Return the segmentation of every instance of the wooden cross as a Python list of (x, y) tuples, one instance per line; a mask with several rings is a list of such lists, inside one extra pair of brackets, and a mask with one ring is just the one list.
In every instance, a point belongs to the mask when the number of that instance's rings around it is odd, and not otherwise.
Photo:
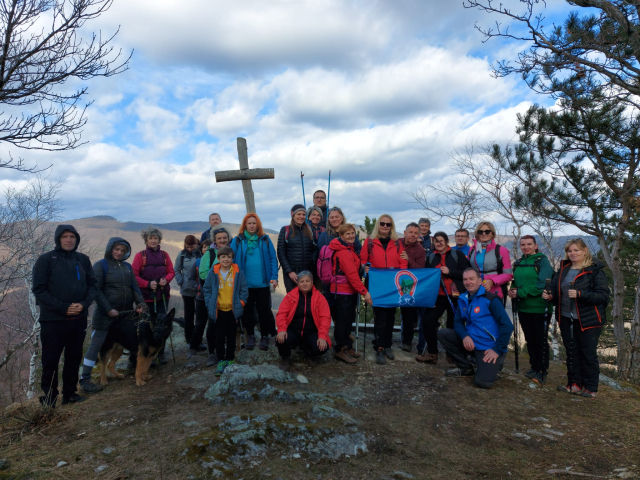
[(251, 179), (275, 179), (274, 168), (263, 168), (249, 169), (247, 143), (245, 138), (237, 137), (237, 147), (240, 166), (240, 170), (223, 171), (215, 172), (216, 182), (234, 181), (241, 180), (243, 188), (244, 195), (247, 213), (256, 213), (254, 197), (252, 188)]

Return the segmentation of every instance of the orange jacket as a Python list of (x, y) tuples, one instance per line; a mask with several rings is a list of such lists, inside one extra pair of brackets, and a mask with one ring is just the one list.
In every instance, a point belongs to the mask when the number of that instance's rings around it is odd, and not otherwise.
[[(331, 347), (331, 341), (329, 337), (329, 331), (331, 324), (331, 315), (329, 306), (324, 296), (314, 287), (312, 287), (312, 296), (311, 301), (312, 317), (318, 331), (318, 337), (327, 341), (328, 346)], [(288, 293), (282, 301), (278, 310), (276, 317), (276, 323), (278, 332), (286, 332), (295, 314), (300, 295), (299, 288), (296, 287)]]

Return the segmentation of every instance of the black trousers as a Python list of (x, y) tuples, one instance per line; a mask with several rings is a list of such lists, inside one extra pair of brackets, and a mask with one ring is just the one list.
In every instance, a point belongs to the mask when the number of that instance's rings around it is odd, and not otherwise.
[(571, 328), (572, 322), (570, 318), (562, 316), (560, 320), (560, 329), (564, 346), (567, 352), (568, 383), (575, 383), (592, 392), (597, 392), (599, 383), (599, 362), (597, 354), (598, 341), (601, 333), (601, 328), (594, 328), (588, 329), (583, 332), (577, 319), (573, 320), (573, 338), (571, 338)]
[(205, 301), (203, 300), (196, 300), (196, 320), (192, 335), (189, 343), (190, 349), (197, 349), (200, 344), (201, 344), (203, 335), (206, 327), (206, 335), (208, 350), (210, 355), (215, 354), (216, 344), (216, 330), (214, 322), (208, 322), (208, 314)]
[(303, 337), (299, 331), (295, 331), (290, 328), (287, 331), (287, 337), (283, 343), (276, 343), (280, 356), (284, 358), (291, 357), (292, 347), (300, 346), (312, 356), (318, 356), (322, 354), (317, 345), (318, 337), (317, 332)]
[[(195, 304), (195, 297), (189, 296), (182, 296), (184, 307), (184, 314), (185, 326), (184, 328), (185, 340), (188, 345), (190, 341), (193, 334), (194, 326), (194, 319), (196, 307)], [(196, 348), (199, 346), (197, 344)]]
[(548, 324), (545, 324), (545, 313), (536, 313), (518, 312), (518, 319), (523, 331), (529, 354), (531, 368), (537, 372), (547, 373), (549, 366), (549, 359), (548, 328)]
[(374, 315), (374, 332), (375, 336), (374, 343), (375, 348), (383, 347), (384, 348), (390, 348), (392, 345), (392, 339), (396, 308), (373, 307)]
[(86, 318), (79, 319), (42, 322), (40, 335), (42, 348), (42, 366), (41, 387), (44, 393), (51, 401), (58, 397), (58, 364), (64, 351), (64, 359), (62, 377), (63, 382), (62, 391), (63, 396), (70, 396), (76, 393), (79, 369), (83, 353), (83, 345), (86, 334), (87, 322)]
[(234, 360), (235, 356), (237, 324), (234, 316), (233, 311), (222, 311), (218, 310), (215, 324), (216, 332), (216, 348), (218, 361), (227, 360), (227, 361)]
[[(427, 352), (430, 354), (438, 354), (438, 330), (440, 325), (439, 321), (443, 313), (447, 312), (447, 317), (446, 328), (453, 329), (454, 319), (454, 315), (453, 310), (446, 295), (438, 295), (434, 308), (426, 308), (424, 313), (423, 322), (423, 329), (427, 346)], [(457, 298), (451, 297), (451, 300), (457, 309)]]
[(437, 333), (437, 337), (456, 366), (462, 369), (467, 369), (471, 367), (471, 363), (469, 359), (470, 354), (475, 356), (477, 368), (475, 378), (475, 385), (481, 388), (490, 388), (495, 382), (506, 357), (506, 353), (499, 356), (495, 363), (488, 363), (484, 361), (484, 350), (475, 350), (472, 352), (467, 351), (464, 347), (462, 340), (453, 329), (446, 328), (441, 330)]
[(247, 335), (254, 335), (256, 322), (255, 310), (256, 309), (260, 326), (260, 331), (262, 336), (275, 335), (276, 331), (275, 323), (271, 308), (270, 287), (262, 287), (260, 288), (249, 288), (249, 296), (244, 309), (242, 320), (243, 327), (247, 330)]
[(288, 293), (292, 290), (297, 286), (297, 284), (291, 280), (288, 274), (283, 273), (283, 276), (285, 288), (287, 293)]
[(402, 343), (405, 345), (412, 345), (414, 336), (414, 329), (417, 324), (418, 318), (418, 307), (401, 307), (402, 323)]
[(331, 308), (331, 312), (334, 324), (334, 347), (335, 351), (340, 351), (344, 346), (351, 350), (353, 347), (353, 342), (349, 336), (351, 332), (353, 323), (355, 319), (356, 309), (358, 298), (358, 294), (344, 295), (333, 295), (334, 304)]

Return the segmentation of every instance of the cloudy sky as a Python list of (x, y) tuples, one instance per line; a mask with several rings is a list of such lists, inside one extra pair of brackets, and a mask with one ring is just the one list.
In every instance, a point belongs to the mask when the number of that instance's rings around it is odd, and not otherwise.
[[(106, 214), (124, 221), (161, 222), (206, 219), (211, 211), (221, 212), (224, 221), (239, 222), (245, 209), (240, 182), (215, 184), (214, 171), (238, 168), (236, 136), (247, 138), (250, 167), (275, 167), (275, 180), (253, 181), (257, 210), (267, 227), (276, 228), (288, 222), (290, 206), (302, 201), (300, 171), (304, 172), (308, 206), (314, 189), (327, 187), (328, 170), (332, 171), (330, 203), (342, 207), (350, 221), (362, 223), (365, 215), (393, 214), (400, 225), (422, 216), (407, 193), (448, 176), (449, 152), (470, 142), (513, 141), (516, 115), (534, 102), (545, 103), (547, 99), (533, 95), (517, 78), (492, 79), (490, 65), (496, 59), (513, 58), (523, 46), (494, 41), (485, 44), (473, 24), (488, 25), (498, 19), (475, 10), (465, 10), (460, 3), (438, 0), (237, 0), (231, 1), (209, 0), (116, 0), (110, 11), (86, 27), (110, 35), (120, 26), (116, 47), (134, 52), (128, 71), (115, 77), (90, 81), (87, 100), (92, 100), (83, 139), (89, 143), (73, 151), (53, 153), (11, 149), (11, 154), (40, 165), (52, 164), (51, 177), (66, 179), (62, 194), (67, 219)], [(547, 6), (547, 25), (567, 14), (565, 3), (558, 0)], [(2, 184), (24, 181), (25, 174), (3, 172)]]

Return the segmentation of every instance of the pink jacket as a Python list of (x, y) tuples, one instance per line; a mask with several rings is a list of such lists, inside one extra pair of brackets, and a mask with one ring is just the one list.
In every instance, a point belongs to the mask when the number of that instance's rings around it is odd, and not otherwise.
[(513, 271), (509, 252), (504, 246), (500, 246), (500, 253), (502, 269), (502, 273), (498, 273), (498, 268), (495, 249), (497, 245), (493, 239), (487, 246), (484, 257), (483, 265), (478, 265), (476, 259), (478, 251), (475, 249), (482, 248), (477, 239), (475, 239), (473, 245), (469, 251), (469, 258), (471, 267), (479, 271), (483, 274), (483, 279), (490, 279), (494, 284), (490, 290), (490, 292), (495, 294), (502, 298), (503, 297), (502, 286), (507, 284), (513, 280)]

